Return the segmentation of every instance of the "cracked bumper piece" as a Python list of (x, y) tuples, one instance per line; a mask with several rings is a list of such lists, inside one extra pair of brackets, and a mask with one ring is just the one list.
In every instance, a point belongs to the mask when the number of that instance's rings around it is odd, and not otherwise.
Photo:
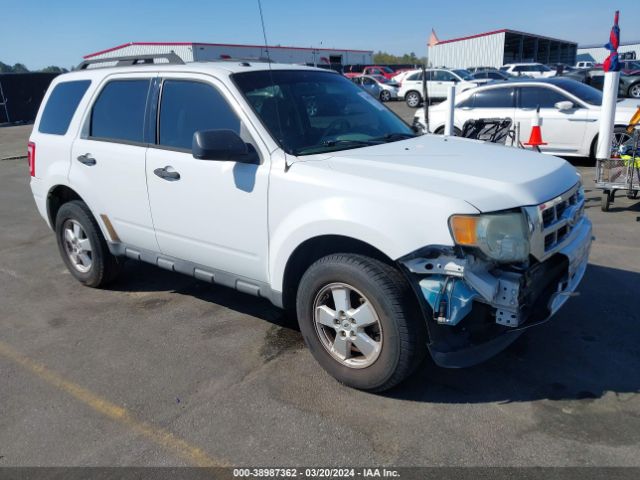
[(520, 268), (497, 265), (469, 254), (463, 255), (445, 247), (434, 247), (402, 261), (421, 302), (426, 319), (430, 337), (429, 347), (435, 362), (443, 367), (465, 367), (479, 363), (497, 354), (515, 340), (524, 330), (547, 320), (560, 309), (569, 297), (573, 295), (586, 270), (592, 238), (591, 222), (584, 216), (573, 229), (570, 241), (544, 261), (533, 261), (529, 266)]

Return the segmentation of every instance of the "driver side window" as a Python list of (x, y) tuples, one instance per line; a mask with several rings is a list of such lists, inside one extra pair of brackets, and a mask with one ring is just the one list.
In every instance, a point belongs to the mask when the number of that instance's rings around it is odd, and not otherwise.
[(229, 129), (241, 136), (241, 122), (224, 97), (212, 86), (201, 82), (177, 80), (165, 80), (162, 87), (158, 139), (158, 144), (167, 147), (191, 151), (193, 138), (195, 131), (208, 130)]

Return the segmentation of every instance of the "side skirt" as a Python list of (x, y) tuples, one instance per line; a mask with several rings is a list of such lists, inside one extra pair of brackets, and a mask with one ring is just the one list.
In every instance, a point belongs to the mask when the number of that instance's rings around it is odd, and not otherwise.
[(276, 292), (266, 283), (240, 276), (224, 271), (205, 266), (152, 251), (131, 246), (121, 243), (107, 242), (110, 251), (113, 255), (141, 261), (152, 264), (164, 269), (188, 275), (205, 282), (213, 283), (235, 289), (243, 293), (268, 299), (277, 307), (282, 308), (282, 292)]

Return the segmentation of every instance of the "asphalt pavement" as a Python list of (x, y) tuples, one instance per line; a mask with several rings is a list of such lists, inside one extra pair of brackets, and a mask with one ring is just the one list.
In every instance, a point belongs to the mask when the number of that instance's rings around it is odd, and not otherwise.
[[(64, 268), (52, 233), (38, 215), (28, 185), (26, 160), (0, 160), (0, 466), (148, 466), (153, 465), (316, 466), (491, 466), (640, 465), (640, 300), (640, 202), (619, 198), (608, 213), (600, 212), (599, 191), (593, 188), (593, 167), (580, 167), (587, 189), (587, 212), (594, 223), (595, 240), (590, 263), (578, 297), (572, 298), (554, 319), (524, 335), (505, 352), (479, 366), (461, 370), (440, 369), (427, 360), (410, 380), (386, 394), (369, 394), (343, 387), (322, 371), (304, 347), (298, 330), (266, 301), (129, 260), (120, 279), (107, 290), (83, 288)], [(26, 145), (27, 130), (0, 129), (0, 159)]]

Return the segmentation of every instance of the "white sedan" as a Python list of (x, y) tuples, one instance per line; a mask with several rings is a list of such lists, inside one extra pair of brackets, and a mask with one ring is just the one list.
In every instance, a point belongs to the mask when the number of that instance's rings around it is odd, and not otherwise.
[[(549, 144), (540, 147), (542, 152), (562, 156), (595, 156), (602, 99), (602, 92), (590, 86), (564, 78), (518, 80), (485, 85), (465, 92), (457, 96), (454, 114), (454, 131), (458, 135), (462, 132), (464, 124), (469, 120), (493, 118), (510, 118), (514, 127), (520, 123), (520, 141), (525, 142), (529, 139), (532, 121), (538, 105), (542, 122), (542, 139)], [(619, 145), (630, 140), (625, 127), (639, 106), (637, 100), (619, 100), (616, 110), (614, 144)], [(444, 102), (429, 109), (430, 131), (437, 134), (443, 133), (447, 114), (448, 102)], [(421, 108), (415, 115), (414, 124), (425, 127), (424, 112)]]

